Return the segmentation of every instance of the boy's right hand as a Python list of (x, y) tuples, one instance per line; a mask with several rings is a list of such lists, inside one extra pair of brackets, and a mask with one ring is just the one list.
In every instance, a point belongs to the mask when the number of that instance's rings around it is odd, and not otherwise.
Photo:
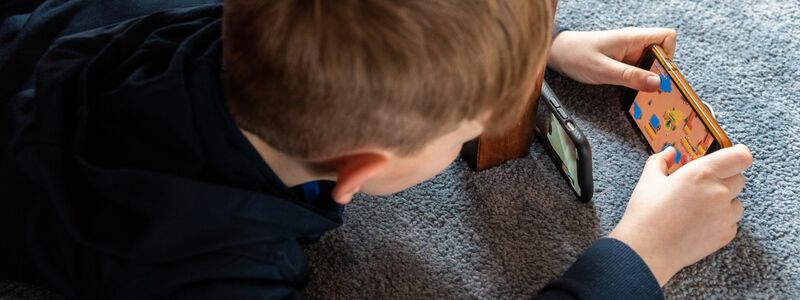
[(736, 197), (743, 189), (745, 182), (742, 172), (752, 165), (752, 155), (749, 149), (742, 144), (729, 148), (721, 149), (687, 164), (668, 176), (667, 170), (676, 152), (672, 147), (651, 156), (646, 163), (639, 182), (634, 190), (622, 219), (609, 236), (623, 242), (633, 249), (646, 263), (655, 276), (660, 286), (664, 286), (670, 278), (681, 269), (698, 261), (728, 244), (736, 235), (738, 222), (743, 214), (742, 204)]

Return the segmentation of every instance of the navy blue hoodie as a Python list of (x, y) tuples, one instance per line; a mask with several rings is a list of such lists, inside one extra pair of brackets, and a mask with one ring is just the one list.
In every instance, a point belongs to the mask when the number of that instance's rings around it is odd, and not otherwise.
[[(221, 85), (221, 4), (217, 1), (131, 1), (13, 1), (0, 4), (0, 151), (0, 232), (3, 244), (0, 257), (0, 278), (37, 284), (73, 299), (250, 299), (299, 298), (309, 269), (299, 243), (312, 240), (341, 224), (340, 209), (329, 196), (332, 183), (322, 184), (321, 198), (311, 203), (300, 199), (297, 193), (283, 184), (244, 137), (226, 112)], [(548, 285), (539, 296), (543, 298), (640, 296), (661, 297), (660, 289), (642, 260), (621, 242), (602, 238), (561, 278)]]

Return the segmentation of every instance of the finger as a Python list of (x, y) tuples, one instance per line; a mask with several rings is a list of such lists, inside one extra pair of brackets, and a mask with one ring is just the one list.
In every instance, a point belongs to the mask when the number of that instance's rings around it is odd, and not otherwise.
[(738, 198), (734, 198), (732, 201), (732, 219), (734, 223), (738, 222), (743, 218), (744, 208), (743, 204)]
[(691, 168), (704, 167), (709, 168), (712, 173), (718, 178), (728, 178), (740, 174), (751, 166), (753, 162), (752, 154), (749, 148), (744, 145), (739, 144), (729, 148), (724, 148), (702, 157), (686, 166)]
[(723, 185), (731, 191), (731, 197), (734, 197), (741, 193), (746, 183), (744, 177), (741, 173), (728, 178), (721, 179)]
[(676, 150), (672, 147), (669, 147), (658, 153), (651, 155), (648, 159), (643, 169), (641, 179), (653, 177), (654, 178), (663, 177), (668, 175), (668, 170), (676, 154)]
[(738, 224), (737, 224), (733, 223), (735, 224), (730, 225), (730, 229), (729, 227), (728, 231), (726, 238), (725, 236), (724, 245), (726, 245), (733, 241), (732, 240), (736, 238), (738, 231)]
[(667, 54), (670, 59), (674, 58), (675, 48), (676, 50), (676, 44), (677, 34), (674, 29), (663, 28), (659, 28), (655, 31), (659, 32), (655, 34), (663, 35), (663, 39), (660, 44)]
[(676, 47), (677, 32), (673, 29), (667, 28), (635, 28), (633, 33), (629, 37), (629, 45), (634, 44), (639, 46), (643, 49), (648, 46), (655, 44), (661, 45), (670, 59), (673, 58)]
[(641, 91), (650, 92), (654, 92), (658, 90), (660, 83), (660, 79), (658, 75), (654, 73), (613, 59), (605, 56), (601, 61), (601, 62), (609, 71), (605, 73), (612, 75), (605, 79), (609, 82), (602, 82), (604, 83), (624, 86)]

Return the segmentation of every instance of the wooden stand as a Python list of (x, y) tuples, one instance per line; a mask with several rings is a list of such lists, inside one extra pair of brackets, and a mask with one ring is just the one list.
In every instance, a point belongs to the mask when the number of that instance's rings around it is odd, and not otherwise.
[(540, 94), (543, 77), (543, 72), (538, 76), (535, 90), (528, 102), (528, 107), (522, 117), (515, 126), (498, 136), (481, 136), (471, 141), (464, 144), (461, 152), (461, 156), (473, 170), (480, 171), (504, 163), (505, 161), (528, 155), (530, 146), (533, 138), (535, 122), (534, 118)]
[[(508, 160), (522, 157), (529, 154), (529, 149), (534, 135), (535, 117), (539, 99), (544, 73), (544, 65), (537, 75), (535, 90), (528, 102), (528, 108), (516, 125), (499, 136), (481, 136), (471, 141), (464, 144), (461, 152), (461, 156), (473, 170), (478, 171), (484, 170), (503, 163)], [(557, 0), (553, 0), (553, 7), (556, 7)]]

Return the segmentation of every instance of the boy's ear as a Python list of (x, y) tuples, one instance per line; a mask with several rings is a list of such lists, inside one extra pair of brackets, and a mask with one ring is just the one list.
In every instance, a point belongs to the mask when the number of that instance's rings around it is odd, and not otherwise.
[(335, 202), (342, 205), (348, 204), (355, 193), (359, 191), (364, 182), (380, 173), (387, 167), (389, 159), (386, 155), (380, 153), (370, 152), (349, 155), (335, 159), (329, 162), (335, 167), (337, 174), (336, 184), (332, 191), (332, 196)]

